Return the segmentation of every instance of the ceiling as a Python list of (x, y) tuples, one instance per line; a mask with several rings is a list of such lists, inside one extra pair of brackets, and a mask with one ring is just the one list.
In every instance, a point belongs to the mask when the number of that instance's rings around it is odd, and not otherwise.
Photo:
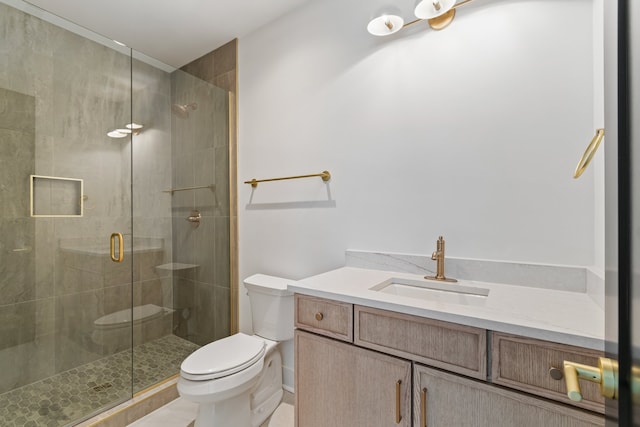
[(108, 0), (27, 0), (32, 4), (108, 38), (124, 43), (129, 47), (173, 67), (178, 68), (196, 59), (235, 38), (241, 37), (274, 20), (310, 0)]

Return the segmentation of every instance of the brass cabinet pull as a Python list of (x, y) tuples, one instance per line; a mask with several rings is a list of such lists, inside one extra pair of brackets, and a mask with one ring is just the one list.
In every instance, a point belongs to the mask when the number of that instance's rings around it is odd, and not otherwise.
[(401, 414), (401, 385), (402, 381), (398, 380), (396, 383), (396, 421), (395, 419), (396, 425), (400, 423), (402, 419)]
[[(112, 233), (110, 239), (110, 256), (112, 261), (119, 263), (123, 261), (124, 253), (124, 246), (123, 235), (120, 233)], [(115, 239), (118, 238), (118, 255), (116, 258), (115, 251)]]
[(319, 312), (318, 311), (315, 315), (315, 319), (318, 321), (324, 320), (323, 319), (323, 313)]
[(421, 391), (421, 416), (420, 427), (427, 427), (427, 390), (428, 389), (424, 388)]

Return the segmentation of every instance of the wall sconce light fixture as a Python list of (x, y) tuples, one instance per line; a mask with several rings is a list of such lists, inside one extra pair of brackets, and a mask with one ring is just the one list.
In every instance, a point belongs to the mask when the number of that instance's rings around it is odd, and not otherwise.
[(455, 16), (455, 9), (458, 7), (471, 1), (472, 0), (464, 0), (456, 3), (456, 0), (423, 0), (415, 7), (414, 14), (418, 19), (405, 24), (402, 17), (393, 13), (383, 14), (372, 19), (368, 24), (367, 29), (370, 34), (377, 36), (385, 36), (393, 34), (401, 29), (426, 19), (430, 27), (437, 31), (446, 28), (453, 20)]
[(133, 123), (129, 123), (123, 128), (116, 129), (111, 131), (107, 133), (107, 136), (114, 138), (122, 138), (126, 137), (131, 134), (138, 135), (141, 131), (144, 126), (139, 124)]

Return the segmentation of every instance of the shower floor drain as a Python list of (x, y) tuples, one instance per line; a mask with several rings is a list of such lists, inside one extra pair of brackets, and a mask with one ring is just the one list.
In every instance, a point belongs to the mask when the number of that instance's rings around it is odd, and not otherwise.
[(100, 392), (110, 388), (113, 386), (111, 383), (108, 382), (92, 387), (92, 390), (96, 392)]

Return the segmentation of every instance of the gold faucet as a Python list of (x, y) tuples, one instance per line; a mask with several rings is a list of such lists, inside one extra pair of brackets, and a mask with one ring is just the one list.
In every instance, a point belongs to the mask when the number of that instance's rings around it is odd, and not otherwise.
[(438, 237), (437, 243), (437, 247), (436, 251), (432, 253), (431, 259), (437, 261), (437, 268), (435, 276), (425, 276), (425, 279), (442, 281), (449, 282), (457, 282), (457, 279), (446, 278), (444, 273), (445, 265), (445, 242), (442, 235)]

